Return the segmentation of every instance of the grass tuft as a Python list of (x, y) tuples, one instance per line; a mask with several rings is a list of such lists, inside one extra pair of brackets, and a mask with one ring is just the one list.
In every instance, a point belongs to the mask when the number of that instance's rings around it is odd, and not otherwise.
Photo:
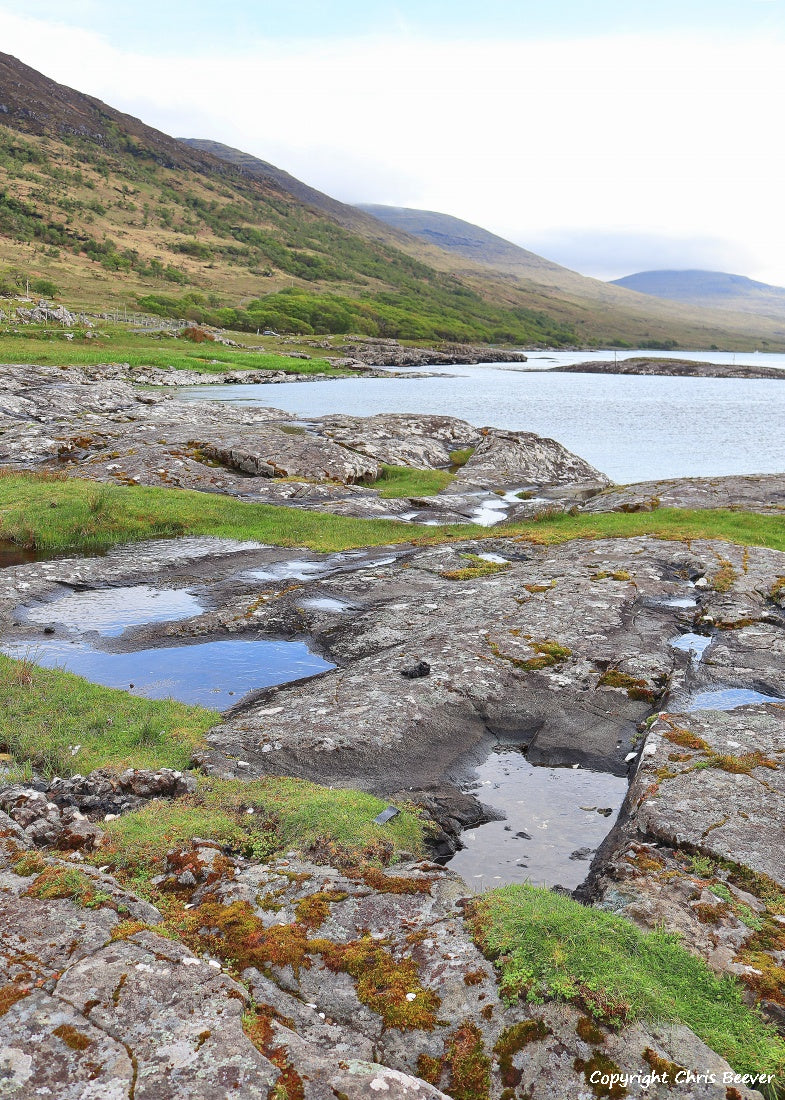
[(535, 1004), (554, 999), (572, 1003), (611, 1027), (638, 1020), (683, 1022), (739, 1072), (782, 1074), (785, 1069), (785, 1041), (745, 1001), (742, 986), (735, 978), (714, 974), (702, 960), (690, 954), (674, 935), (660, 930), (646, 934), (622, 916), (583, 906), (550, 890), (514, 884), (489, 893), (475, 903), (472, 921), (474, 934), (487, 955), (496, 960), (504, 993), (511, 999), (522, 996)]

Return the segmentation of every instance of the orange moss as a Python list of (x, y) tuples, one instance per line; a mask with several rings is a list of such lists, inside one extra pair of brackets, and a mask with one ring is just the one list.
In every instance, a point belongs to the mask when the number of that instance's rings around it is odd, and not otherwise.
[(25, 997), (30, 994), (30, 989), (23, 985), (15, 983), (10, 983), (0, 987), (0, 1016), (2, 1016), (16, 1003)]
[(544, 1040), (552, 1032), (541, 1019), (528, 1019), (508, 1028), (501, 1034), (494, 1047), (494, 1052), (498, 1058), (503, 1086), (514, 1088), (519, 1084), (522, 1078), (522, 1071), (514, 1066), (513, 1062), (514, 1056), (530, 1043)]
[(92, 1044), (92, 1040), (86, 1035), (79, 1031), (70, 1024), (63, 1024), (54, 1029), (53, 1034), (59, 1038), (71, 1049), (78, 1051), (82, 1051), (88, 1048)]
[(446, 1050), (445, 1062), (450, 1072), (450, 1082), (446, 1090), (454, 1100), (487, 1100), (490, 1094), (490, 1074), (491, 1062), (485, 1050), (481, 1032), (474, 1023), (466, 1022), (456, 1030)]
[(401, 894), (428, 894), (435, 879), (389, 875), (384, 873), (381, 868), (369, 865), (359, 869), (359, 878), (368, 886), (380, 893)]
[(342, 901), (348, 896), (345, 892), (333, 891), (320, 891), (304, 898), (298, 902), (295, 910), (297, 921), (309, 930), (317, 929), (322, 925), (329, 915), (331, 903)]
[(438, 995), (420, 986), (418, 966), (412, 958), (396, 959), (387, 949), (387, 941), (374, 940), (367, 934), (361, 938), (344, 945), (324, 940), (310, 941), (310, 949), (321, 953), (326, 967), (334, 972), (347, 972), (357, 981), (357, 998), (382, 1018), (386, 1026), (403, 1030), (432, 1030), (437, 1024), (436, 1011), (441, 1003)]

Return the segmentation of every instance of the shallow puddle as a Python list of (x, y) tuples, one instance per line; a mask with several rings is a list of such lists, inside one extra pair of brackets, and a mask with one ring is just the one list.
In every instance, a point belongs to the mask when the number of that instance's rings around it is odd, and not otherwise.
[(20, 620), (45, 624), (60, 625), (70, 632), (81, 633), (95, 631), (104, 636), (118, 636), (130, 627), (154, 622), (175, 621), (193, 617), (203, 613), (204, 607), (188, 589), (160, 589), (147, 585), (139, 585), (74, 592), (50, 602), (20, 609)]
[(750, 689), (732, 688), (722, 688), (714, 690), (704, 691), (693, 696), (686, 711), (709, 710), (731, 710), (746, 705), (768, 703), (784, 703), (783, 698), (767, 695)]
[(685, 596), (671, 596), (669, 597), (657, 597), (652, 600), (653, 604), (658, 607), (665, 608), (685, 609), (697, 607), (697, 599)]
[(509, 883), (530, 882), (535, 885), (561, 885), (573, 890), (585, 879), (594, 852), (613, 826), (628, 789), (626, 778), (575, 768), (534, 767), (520, 751), (499, 751), (492, 753), (478, 769), (478, 782), (471, 790), (481, 802), (506, 814), (506, 820), (494, 821), (463, 833), (461, 838), (466, 847), (450, 859), (449, 866), (463, 877), (471, 888), (478, 891)]
[(671, 639), (670, 644), (671, 647), (689, 653), (693, 662), (697, 664), (701, 661), (704, 653), (711, 643), (713, 639), (712, 637), (689, 632)]
[(352, 604), (340, 599), (324, 596), (326, 597), (313, 597), (302, 600), (300, 606), (307, 609), (332, 613), (344, 613), (354, 609)]
[(105, 686), (126, 690), (132, 694), (157, 699), (170, 698), (219, 710), (230, 707), (251, 691), (318, 674), (334, 667), (299, 642), (246, 639), (232, 639), (119, 653), (98, 650), (83, 641), (60, 639), (44, 639), (33, 648), (28, 643), (4, 646), (1, 651), (11, 657), (29, 659), (46, 668), (60, 668)]
[(10, 567), (22, 564), (27, 564), (39, 560), (40, 556), (36, 551), (26, 549), (7, 543), (0, 542), (0, 568)]

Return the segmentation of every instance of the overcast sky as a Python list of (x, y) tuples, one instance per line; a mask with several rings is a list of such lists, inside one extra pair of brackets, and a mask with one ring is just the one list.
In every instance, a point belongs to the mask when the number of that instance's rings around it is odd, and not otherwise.
[(343, 201), (383, 203), (436, 210), (467, 219), (586, 274), (610, 279), (644, 269), (700, 267), (734, 272), (785, 286), (785, 152), (781, 133), (785, 106), (785, 0), (364, 0), (164, 0), (115, 3), (110, 0), (26, 0), (25, 6), (0, 0), (0, 48), (59, 81), (98, 97), (171, 134), (217, 139), (268, 160)]

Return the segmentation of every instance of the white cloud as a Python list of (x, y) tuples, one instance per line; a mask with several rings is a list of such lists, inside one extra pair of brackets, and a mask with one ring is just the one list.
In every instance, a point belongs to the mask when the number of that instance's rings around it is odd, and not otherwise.
[(785, 99), (782, 42), (775, 37), (622, 36), (559, 42), (425, 41), (402, 32), (394, 38), (334, 41), (244, 42), (233, 52), (186, 56), (154, 57), (120, 51), (93, 32), (2, 12), (3, 48), (56, 79), (91, 93), (171, 133), (220, 139), (268, 160), (345, 201), (385, 202), (441, 210), (472, 221), (526, 244), (580, 226), (583, 232), (617, 239), (628, 233), (689, 241), (699, 238), (726, 242), (728, 255), (748, 255), (747, 274), (785, 283), (785, 231), (780, 214), (785, 168), (777, 125)]

